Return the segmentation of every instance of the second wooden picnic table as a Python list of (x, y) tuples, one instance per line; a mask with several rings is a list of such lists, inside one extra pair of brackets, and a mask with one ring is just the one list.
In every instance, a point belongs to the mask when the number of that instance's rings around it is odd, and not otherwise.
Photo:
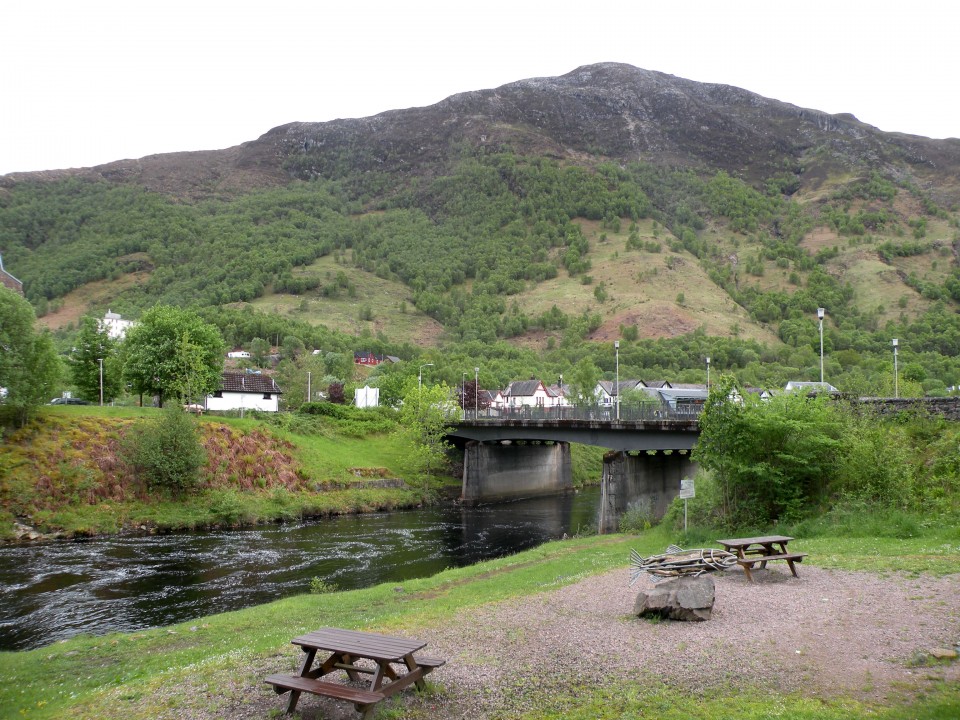
[[(286, 711), (293, 712), (302, 691), (353, 703), (356, 709), (365, 716), (376, 703), (414, 683), (422, 690), (424, 675), (444, 664), (445, 660), (414, 654), (427, 645), (423, 641), (364, 632), (332, 628), (323, 628), (295, 638), (290, 642), (301, 647), (305, 655), (297, 676), (278, 674), (268, 676), (265, 681), (273, 685), (276, 693), (291, 692)], [(351, 681), (357, 681), (363, 673), (373, 677), (367, 688), (362, 689), (317, 679), (337, 670), (344, 670)], [(330, 653), (327, 658), (314, 667), (318, 650)], [(357, 660), (367, 660), (373, 663), (358, 663)]]
[(743, 538), (723, 539), (717, 541), (724, 549), (737, 555), (739, 563), (743, 568), (748, 581), (753, 582), (751, 571), (753, 566), (759, 562), (761, 569), (765, 568), (767, 562), (775, 560), (786, 560), (794, 577), (799, 577), (795, 566), (795, 562), (801, 562), (806, 553), (795, 553), (787, 550), (787, 544), (795, 538), (779, 535)]

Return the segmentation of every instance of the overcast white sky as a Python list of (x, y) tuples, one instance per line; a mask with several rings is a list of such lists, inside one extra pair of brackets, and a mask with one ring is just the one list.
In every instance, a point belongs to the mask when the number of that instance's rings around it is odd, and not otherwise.
[(0, 173), (88, 166), (164, 152), (226, 148), (255, 138), (283, 123), (369, 116), (386, 110), (432, 104), (458, 92), (490, 88), (524, 78), (562, 75), (584, 64), (614, 60), (699, 81), (730, 84), (797, 105), (833, 113), (848, 112), (881, 129), (935, 137), (960, 137), (960, 57), (956, 50), (960, 4), (947, 0), (671, 1), (628, 0), (437, 2), (362, 0), (9, 0), (0, 11)]

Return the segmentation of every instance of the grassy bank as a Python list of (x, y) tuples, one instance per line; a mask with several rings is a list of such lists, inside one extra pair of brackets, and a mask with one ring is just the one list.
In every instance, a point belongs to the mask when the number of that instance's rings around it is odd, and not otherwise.
[(208, 458), (197, 491), (178, 497), (165, 496), (139, 483), (124, 458), (121, 445), (134, 423), (157, 416), (155, 408), (46, 407), (27, 427), (7, 436), (0, 448), (0, 538), (14, 539), (15, 520), (45, 534), (81, 535), (249, 524), (311, 516), (371, 511), (415, 506), (423, 501), (424, 487), (404, 485), (403, 447), (381, 422), (371, 427), (323, 418), (308, 418), (298, 425), (278, 426), (254, 418), (204, 417), (198, 424)]
[[(465, 568), (448, 570), (429, 578), (387, 584), (358, 591), (299, 596), (236, 612), (217, 615), (170, 627), (128, 634), (78, 638), (28, 652), (0, 653), (0, 718), (136, 718), (226, 716), (254, 694), (270, 693), (262, 687), (261, 676), (291, 662), (290, 637), (322, 625), (411, 634), (447, 623), (459, 612), (491, 603), (546, 592), (614, 568), (626, 568), (631, 547), (645, 554), (660, 552), (673, 538), (659, 528), (642, 536), (599, 536), (551, 543), (517, 555)], [(705, 697), (690, 697), (675, 688), (646, 683), (578, 687), (574, 681), (565, 695), (552, 694), (523, 716), (524, 720), (563, 718), (606, 719), (643, 717), (684, 718), (816, 718), (826, 720), (870, 717), (891, 720), (906, 718), (955, 718), (960, 711), (960, 689), (930, 682), (906, 692), (902, 701), (875, 703), (840, 696), (824, 700), (740, 686)], [(811, 552), (808, 562), (824, 567), (888, 570), (899, 569), (904, 558), (922, 559), (922, 570), (941, 576), (957, 572), (960, 547), (953, 532), (930, 531), (922, 537), (857, 539), (824, 537), (795, 543), (799, 550)], [(430, 718), (429, 708), (422, 707), (403, 717)], [(395, 717), (386, 706), (383, 717)]]

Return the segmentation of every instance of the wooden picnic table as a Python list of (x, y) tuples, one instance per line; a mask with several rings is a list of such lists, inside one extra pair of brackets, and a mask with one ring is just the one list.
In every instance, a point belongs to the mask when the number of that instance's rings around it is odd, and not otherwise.
[(759, 562), (761, 569), (766, 567), (767, 562), (777, 560), (786, 560), (794, 577), (799, 577), (795, 566), (795, 562), (800, 562), (808, 554), (788, 551), (787, 544), (795, 538), (786, 536), (772, 535), (746, 538), (722, 539), (717, 541), (724, 549), (737, 555), (737, 561), (743, 568), (748, 581), (753, 582), (751, 571), (752, 567)]
[[(418, 640), (333, 628), (323, 628), (295, 638), (290, 643), (300, 646), (305, 654), (298, 675), (276, 674), (266, 677), (265, 682), (270, 683), (278, 694), (290, 691), (286, 712), (293, 713), (302, 691), (353, 703), (363, 718), (380, 701), (414, 682), (420, 690), (424, 688), (423, 676), (444, 664), (445, 660), (414, 654), (427, 644)], [(362, 675), (372, 675), (371, 679), (366, 689), (318, 679), (338, 670), (344, 670), (351, 681), (359, 681)], [(318, 651), (329, 653), (325, 660), (314, 666)]]

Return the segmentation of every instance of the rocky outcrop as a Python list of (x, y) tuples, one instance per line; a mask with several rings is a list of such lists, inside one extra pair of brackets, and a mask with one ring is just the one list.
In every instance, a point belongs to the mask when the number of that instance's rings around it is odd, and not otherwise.
[(662, 582), (649, 589), (640, 591), (636, 599), (633, 612), (640, 617), (655, 617), (683, 621), (705, 621), (711, 619), (715, 598), (715, 584), (713, 578), (707, 574), (695, 577), (680, 577)]

